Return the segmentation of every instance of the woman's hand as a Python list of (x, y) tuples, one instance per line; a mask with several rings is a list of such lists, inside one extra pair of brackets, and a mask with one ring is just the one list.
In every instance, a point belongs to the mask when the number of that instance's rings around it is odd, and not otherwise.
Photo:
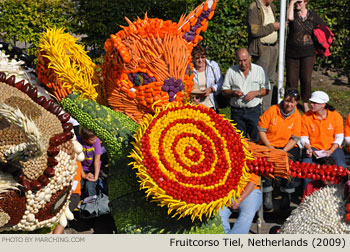
[(312, 157), (312, 150), (313, 149), (309, 148), (307, 149), (306, 150), (306, 156), (308, 157)]
[(333, 152), (333, 151), (329, 149), (330, 150), (325, 150), (326, 154), (327, 152), (328, 157), (332, 156)]
[(236, 201), (231, 202), (231, 208), (236, 210), (237, 209), (238, 209), (241, 203), (241, 202), (240, 198), (237, 198)]
[(202, 89), (201, 91), (205, 92), (204, 93), (203, 95), (205, 96), (209, 96), (212, 91), (212, 90), (211, 86), (210, 88)]
[(86, 173), (86, 178), (88, 181), (92, 181), (92, 182), (96, 181), (95, 177), (93, 173), (88, 173), (87, 175)]

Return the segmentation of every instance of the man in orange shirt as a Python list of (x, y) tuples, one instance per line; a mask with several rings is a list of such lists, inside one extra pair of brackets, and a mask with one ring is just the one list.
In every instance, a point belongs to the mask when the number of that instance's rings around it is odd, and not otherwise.
[[(271, 148), (277, 148), (292, 154), (294, 161), (299, 160), (300, 150), (295, 143), (300, 140), (301, 126), (301, 116), (296, 107), (299, 100), (300, 96), (297, 90), (288, 89), (285, 94), (284, 100), (279, 104), (271, 107), (260, 117), (258, 125), (260, 143), (261, 143)], [(293, 180), (289, 181), (283, 178), (280, 189), (282, 193), (282, 200), (280, 208), (283, 209), (289, 209), (291, 197), (291, 195), (295, 190), (295, 186)], [(272, 201), (272, 190), (273, 192), (272, 182), (268, 179), (263, 177), (264, 209), (269, 212), (273, 208)]]
[[(330, 105), (328, 104), (329, 98), (325, 92), (321, 91), (317, 91), (312, 93), (310, 100), (311, 110), (305, 113), (302, 117), (301, 142), (305, 150), (303, 153), (303, 162), (308, 163), (317, 163), (317, 160), (315, 156), (315, 151), (319, 150), (323, 150), (323, 156), (331, 156), (335, 161), (338, 166), (346, 167), (346, 162), (344, 153), (341, 146), (344, 139), (343, 120), (342, 116)], [(306, 179), (305, 179), (304, 183), (311, 181)]]

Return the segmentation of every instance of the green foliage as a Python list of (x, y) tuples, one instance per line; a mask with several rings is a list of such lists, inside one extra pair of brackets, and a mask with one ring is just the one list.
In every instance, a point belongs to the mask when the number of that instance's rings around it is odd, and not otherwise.
[(330, 69), (334, 69), (338, 68), (343, 69), (349, 73), (350, 67), (350, 9), (348, 0), (321, 0), (319, 1), (311, 1), (309, 8), (317, 12), (329, 26), (332, 31), (335, 35), (333, 42), (330, 49), (331, 53), (331, 56), (324, 58), (317, 58), (317, 64), (324, 68)]
[[(118, 32), (122, 26), (128, 25), (123, 17), (127, 17), (133, 22), (137, 17), (144, 18), (144, 14), (147, 12), (148, 17), (155, 18), (177, 22), (182, 14), (188, 13), (205, 0), (171, 0), (167, 1), (157, 0), (138, 0), (136, 4), (133, 0), (118, 1), (102, 0), (5, 0), (0, 2), (0, 33), (3, 39), (8, 42), (14, 41), (25, 42), (27, 46), (31, 45), (26, 53), (36, 54), (36, 47), (39, 42), (39, 35), (53, 25), (60, 27), (66, 27), (66, 30), (75, 34), (83, 34), (82, 40), (85, 45), (90, 46), (95, 53), (90, 54), (93, 58), (101, 56), (105, 40), (112, 34)], [(246, 12), (249, 5), (253, 0), (219, 0), (213, 19), (209, 23), (207, 31), (203, 33), (204, 39), (203, 43), (209, 47), (208, 58), (218, 62), (224, 73), (235, 61), (235, 55), (238, 48), (248, 46), (247, 40)], [(332, 55), (326, 58), (317, 58), (316, 66), (331, 69), (343, 69), (349, 73), (350, 65), (350, 14), (348, 0), (321, 0), (319, 1), (310, 1), (310, 8), (316, 11), (329, 25), (335, 36), (331, 49)], [(280, 7), (280, 0), (274, 0), (277, 10), (277, 16), (279, 19)]]
[(146, 12), (149, 18), (160, 18), (166, 20), (171, 20), (175, 22), (180, 18), (181, 14), (186, 12), (186, 7), (190, 5), (193, 0), (169, 0), (171, 1), (155, 0), (151, 1), (147, 0), (139, 0), (136, 2), (133, 0), (117, 0), (119, 1), (101, 0), (97, 1), (93, 0), (76, 0), (78, 8), (75, 17), (78, 21), (74, 31), (78, 34), (86, 34), (87, 36), (82, 39), (82, 42), (89, 46), (99, 51), (103, 50), (104, 43), (108, 37), (122, 29), (120, 26), (128, 26), (125, 17), (132, 21), (136, 20), (139, 16), (142, 20)]
[[(247, 47), (248, 37), (246, 19), (246, 13), (250, 2), (245, 0), (238, 0), (234, 1), (230, 0), (220, 0), (217, 5), (214, 16), (209, 22), (207, 31), (203, 35), (204, 39), (203, 44), (205, 44), (208, 49), (208, 58), (212, 59), (219, 63), (222, 71), (224, 72), (235, 62), (236, 52), (240, 47)], [(202, 1), (198, 1), (199, 5)]]
[(224, 233), (219, 215), (213, 218), (208, 219), (204, 218), (202, 222), (198, 220), (192, 222), (189, 216), (180, 219), (174, 218), (167, 214), (168, 207), (159, 207), (156, 202), (152, 202), (150, 198), (147, 201), (145, 191), (139, 189), (140, 185), (137, 180), (136, 173), (128, 164), (133, 161), (129, 158), (122, 158), (124, 159), (111, 160), (109, 171), (108, 182), (110, 205), (111, 211), (114, 218), (117, 229), (119, 233), (136, 234), (154, 234), (158, 233), (175, 234), (191, 233), (222, 234)]
[(72, 14), (74, 10), (73, 2), (69, 0), (5, 0), (0, 2), (0, 33), (3, 39), (7, 42), (11, 42), (14, 44), (17, 42), (25, 42), (27, 53), (36, 55), (38, 45), (41, 33), (46, 31), (46, 29), (53, 26), (70, 28)]

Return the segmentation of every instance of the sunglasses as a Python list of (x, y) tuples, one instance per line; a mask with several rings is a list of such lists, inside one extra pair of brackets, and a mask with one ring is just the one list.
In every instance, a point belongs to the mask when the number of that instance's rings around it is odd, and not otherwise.
[(286, 97), (295, 97), (293, 98), (299, 99), (300, 97), (300, 95), (298, 91), (296, 90), (290, 89), (286, 91), (285, 96)]

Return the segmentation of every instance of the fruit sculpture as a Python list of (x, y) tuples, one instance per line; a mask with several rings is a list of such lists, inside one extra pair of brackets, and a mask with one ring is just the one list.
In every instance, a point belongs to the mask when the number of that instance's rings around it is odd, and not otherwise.
[(190, 214), (192, 219), (198, 218), (202, 219), (203, 214), (209, 217), (230, 202), (232, 198), (240, 195), (250, 176), (247, 172), (246, 159), (252, 159), (251, 154), (246, 149), (247, 145), (228, 120), (219, 115), (212, 109), (202, 106), (185, 105), (177, 106), (171, 104), (164, 110), (156, 110), (155, 116), (148, 115), (140, 126), (139, 130), (135, 137), (134, 149), (131, 155), (135, 160), (132, 164), (137, 170), (137, 175), (141, 181), (141, 188), (146, 190), (147, 196), (153, 195), (153, 200), (159, 201), (161, 206), (168, 206), (170, 213), (173, 209), (180, 218)]
[(71, 194), (72, 181), (77, 167), (77, 159), (81, 160), (83, 154), (81, 145), (73, 139), (74, 135), (72, 131), (73, 125), (67, 122), (71, 116), (63, 112), (61, 107), (52, 100), (38, 94), (38, 89), (23, 80), (16, 80), (15, 75), (7, 76), (5, 72), (0, 72), (0, 169), (0, 232), (21, 230), (30, 231), (45, 227), (50, 227), (59, 221), (64, 227), (67, 223), (67, 219), (72, 219), (73, 215), (68, 208), (68, 200)]
[(192, 12), (188, 16), (180, 18), (179, 22), (165, 21), (155, 18), (148, 18), (146, 14), (144, 20), (138, 19), (134, 23), (126, 18), (129, 25), (115, 34), (111, 34), (105, 43), (106, 56), (103, 66), (104, 83), (107, 102), (110, 107), (127, 115), (140, 124), (143, 115), (154, 112), (154, 107), (160, 107), (170, 102), (182, 103), (189, 98), (193, 83), (191, 52), (193, 48), (202, 38), (199, 34), (207, 28), (208, 22), (213, 16), (217, 0), (206, 2), (200, 5)]
[(349, 191), (347, 191), (345, 202), (344, 199), (344, 186), (341, 184), (336, 184), (334, 185), (329, 185), (313, 193), (308, 197), (294, 210), (280, 229), (282, 234), (350, 234), (349, 197)]
[[(105, 43), (106, 56), (102, 69), (93, 63), (81, 46), (77, 45), (75, 39), (61, 29), (49, 29), (42, 37), (38, 54), (37, 76), (40, 81), (51, 94), (55, 96), (64, 110), (43, 94), (38, 94), (38, 89), (5, 74), (0, 74), (0, 82), (7, 82), (1, 86), (1, 94), (13, 94), (21, 98), (0, 100), (5, 105), (0, 115), (5, 118), (0, 133), (5, 132), (10, 125), (18, 131), (23, 131), (25, 141), (15, 142), (16, 147), (8, 146), (9, 134), (1, 134), (1, 169), (12, 170), (11, 157), (22, 158), (18, 161), (22, 169), (14, 169), (12, 183), (0, 190), (0, 230), (31, 230), (52, 224), (60, 218), (63, 225), (71, 215), (66, 209), (76, 162), (74, 149), (79, 152), (78, 146), (72, 139), (71, 124), (67, 123), (69, 114), (83, 126), (94, 132), (102, 141), (109, 155), (109, 176), (108, 181), (110, 205), (119, 233), (145, 232), (164, 233), (223, 233), (220, 220), (216, 214), (221, 207), (230, 205), (231, 198), (239, 197), (252, 172), (270, 177), (313, 176), (304, 164), (288, 163), (288, 157), (285, 152), (251, 143), (241, 135), (229, 121), (208, 108), (191, 105), (188, 98), (193, 84), (193, 66), (191, 62), (191, 51), (201, 38), (200, 32), (205, 30), (214, 13), (216, 1), (206, 1), (185, 17), (181, 17), (178, 23), (145, 17), (132, 22), (127, 19), (129, 26), (110, 36)], [(334, 178), (335, 182), (343, 181), (345, 172), (336, 167), (326, 171), (325, 179)], [(28, 113), (39, 129), (34, 133), (19, 123)], [(18, 114), (14, 108), (16, 100), (23, 116), (11, 121), (11, 113)], [(43, 127), (38, 115), (50, 118), (51, 127)], [(8, 193), (22, 199), (15, 204), (8, 202)], [(34, 170), (29, 160), (40, 159), (41, 165), (35, 165)], [(12, 178), (1, 171), (0, 182)], [(15, 182), (22, 184), (21, 190), (12, 189), (19, 186)]]

